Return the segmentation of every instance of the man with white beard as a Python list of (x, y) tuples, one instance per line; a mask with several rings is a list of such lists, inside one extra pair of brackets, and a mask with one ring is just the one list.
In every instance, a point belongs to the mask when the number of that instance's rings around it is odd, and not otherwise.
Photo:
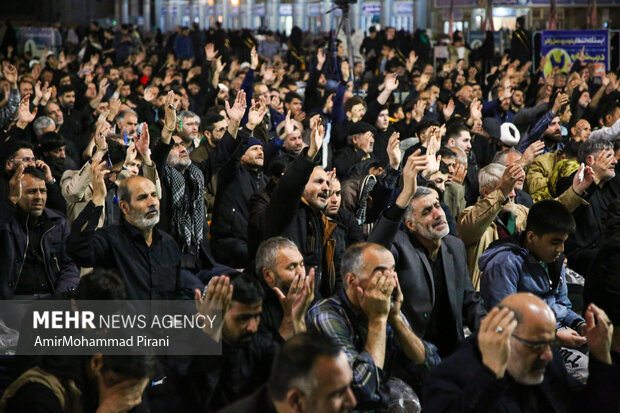
[(116, 271), (124, 281), (128, 300), (158, 300), (192, 296), (194, 284), (183, 287), (181, 271), (181, 256), (179, 248), (171, 236), (155, 228), (160, 218), (159, 200), (155, 186), (149, 179), (138, 176), (131, 177), (122, 181), (118, 189), (118, 202), (124, 218), (120, 224), (95, 231), (107, 193), (104, 176), (109, 172), (103, 168), (105, 162), (93, 162), (92, 171), (93, 196), (72, 225), (71, 233), (67, 241), (67, 251), (76, 263), (84, 267), (99, 267)]

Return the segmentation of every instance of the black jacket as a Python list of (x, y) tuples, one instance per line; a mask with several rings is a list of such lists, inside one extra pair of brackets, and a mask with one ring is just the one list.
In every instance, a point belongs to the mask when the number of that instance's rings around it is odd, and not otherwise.
[(265, 385), (258, 390), (258, 391), (219, 411), (219, 413), (246, 413), (250, 412), (271, 413), (277, 413), (274, 405), (269, 395), (267, 385)]
[[(584, 297), (584, 304), (594, 303), (605, 311), (614, 325), (620, 325), (620, 214), (617, 210), (610, 214), (610, 219), (605, 222), (606, 229), (601, 240), (601, 247), (590, 267), (589, 272), (585, 278)], [(613, 202), (616, 206), (619, 201)]]
[(270, 371), (279, 346), (260, 334), (255, 334), (248, 344), (232, 346), (222, 339), (222, 356), (195, 356), (190, 358), (191, 362), (179, 369), (179, 365), (173, 367), (175, 371), (170, 373), (169, 382), (175, 389), (173, 393), (174, 407), (168, 411), (187, 412), (215, 412), (257, 390), (268, 380)]
[[(244, 153), (247, 140), (240, 137), (240, 141), (232, 157), (223, 166), (218, 174), (218, 184), (211, 228), (211, 234), (213, 243), (222, 238), (237, 238), (243, 240), (248, 240), (249, 199), (252, 195), (265, 187), (267, 180), (261, 169), (252, 169), (241, 163), (240, 159)], [(231, 135), (226, 135), (222, 139), (234, 140)]]
[[(40, 247), (44, 259), (47, 276), (54, 293), (61, 293), (77, 287), (79, 280), (79, 270), (68, 254), (65, 245), (70, 232), (65, 217), (53, 210), (45, 208), (43, 214), (38, 218), (44, 220)], [(28, 241), (28, 235), (20, 220), (17, 207), (7, 199), (0, 201), (0, 262), (2, 266), (2, 281), (0, 289), (0, 299), (10, 299), (15, 292), (26, 255)]]
[(302, 199), (304, 188), (310, 177), (314, 168), (314, 162), (307, 157), (307, 148), (287, 168), (285, 173), (280, 179), (273, 192), (265, 213), (265, 229), (264, 240), (276, 236), (281, 236), (291, 239), (297, 246), (304, 259), (306, 268), (315, 267), (315, 294), (317, 298), (331, 296), (335, 290), (336, 280), (335, 272), (330, 274), (329, 265), (324, 258), (325, 248), (323, 214), (310, 206)]
[(423, 404), (425, 413), (445, 412), (506, 413), (527, 413), (519, 405), (519, 399), (528, 388), (546, 404), (547, 410), (538, 410), (551, 413), (576, 412), (618, 412), (620, 405), (620, 393), (617, 388), (620, 377), (618, 366), (610, 366), (602, 363), (591, 356), (589, 360), (589, 375), (587, 387), (582, 386), (569, 377), (564, 366), (561, 354), (556, 351), (552, 361), (547, 366), (543, 382), (536, 386), (519, 386), (508, 375), (501, 379), (497, 379), (494, 373), (482, 363), (476, 334), (465, 341), (455, 352), (432, 371), (424, 389)]
[(357, 243), (365, 241), (362, 231), (362, 229), (354, 215), (349, 211), (341, 207), (333, 220), (338, 224), (333, 232), (333, 237), (336, 241), (334, 260), (334, 264), (337, 276), (337, 280), (341, 282), (336, 285), (336, 289), (341, 288), (344, 281), (344, 274), (340, 273), (341, 260), (344, 253), (349, 246)]
[[(406, 211), (393, 204), (380, 218), (369, 237), (369, 242), (375, 242), (391, 250), (395, 258), (396, 270), (404, 296), (402, 310), (416, 334), (423, 338), (429, 323), (435, 300), (433, 272), (423, 246), (412, 244), (410, 234), (398, 228)], [(441, 257), (445, 276), (448, 295), (455, 325), (445, 327), (456, 330), (455, 335), (460, 342), (464, 339), (463, 328), (465, 324), (473, 331), (477, 330), (481, 319), (486, 315), (481, 299), (474, 289), (468, 272), (466, 251), (463, 242), (455, 237), (448, 235), (441, 240)]]
[(153, 232), (153, 241), (149, 248), (138, 229), (130, 225), (123, 219), (121, 224), (95, 230), (103, 207), (97, 207), (90, 201), (72, 224), (71, 233), (67, 241), (67, 252), (82, 267), (101, 267), (113, 270), (124, 280), (128, 299), (133, 300), (162, 300), (183, 297), (193, 297), (193, 291), (188, 288), (189, 284), (184, 284), (181, 273), (180, 250), (176, 243), (170, 235), (154, 227)]
[[(572, 265), (571, 260), (576, 254), (585, 250), (598, 250), (602, 244), (600, 242), (605, 228), (604, 224), (607, 218), (607, 210), (610, 203), (614, 200), (620, 198), (620, 175), (616, 172), (616, 176), (609, 181), (605, 182), (602, 187), (593, 183), (584, 193), (581, 197), (587, 201), (589, 205), (581, 205), (572, 212), (576, 223), (576, 230), (567, 240), (565, 244), (565, 253), (568, 259), (570, 267)], [(572, 183), (574, 173), (570, 177), (566, 177), (559, 180), (557, 186), (557, 193), (562, 194)]]

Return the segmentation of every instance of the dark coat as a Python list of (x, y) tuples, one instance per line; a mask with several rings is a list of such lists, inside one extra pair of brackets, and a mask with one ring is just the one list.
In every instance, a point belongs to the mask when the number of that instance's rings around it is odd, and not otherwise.
[(328, 297), (334, 293), (336, 282), (335, 273), (330, 273), (328, 264), (324, 258), (325, 251), (323, 214), (310, 206), (302, 200), (303, 191), (314, 169), (314, 162), (307, 157), (307, 148), (287, 167), (285, 174), (280, 178), (273, 192), (265, 213), (265, 227), (264, 240), (276, 236), (281, 236), (291, 239), (297, 246), (304, 259), (306, 268), (315, 267), (315, 297)]
[[(410, 234), (399, 228), (405, 210), (393, 205), (380, 218), (369, 237), (369, 242), (375, 242), (391, 250), (395, 258), (396, 270), (404, 296), (402, 310), (416, 334), (423, 338), (429, 322), (435, 299), (432, 267), (427, 258), (424, 248), (420, 245), (412, 244)], [(463, 328), (465, 324), (473, 331), (477, 330), (481, 319), (486, 315), (480, 296), (475, 292), (468, 272), (466, 251), (463, 242), (455, 237), (448, 235), (441, 242), (441, 256), (451, 308), (455, 325), (445, 326), (456, 330), (456, 336), (461, 342), (464, 338)], [(390, 219), (386, 216), (399, 216), (397, 220)]]
[[(424, 389), (423, 404), (425, 413), (446, 412), (507, 413), (526, 413), (518, 404), (518, 391), (530, 386), (519, 386), (507, 375), (501, 379), (497, 379), (494, 373), (482, 363), (476, 334), (466, 340), (455, 352), (432, 371)], [(540, 399), (544, 399), (549, 409), (544, 412), (618, 412), (620, 405), (620, 393), (617, 388), (620, 372), (617, 366), (608, 366), (590, 356), (589, 363), (590, 374), (587, 386), (581, 386), (568, 376), (560, 353), (556, 351), (552, 361), (547, 366), (543, 383), (537, 386), (535, 391)]]
[(267, 386), (265, 385), (251, 395), (219, 411), (219, 413), (246, 413), (250, 412), (273, 413), (277, 413), (274, 405), (269, 395)]
[[(265, 187), (267, 180), (261, 169), (253, 169), (241, 164), (240, 160), (245, 151), (245, 145), (242, 141), (237, 147), (232, 157), (223, 166), (218, 174), (218, 184), (211, 228), (211, 235), (214, 243), (223, 238), (236, 238), (247, 241), (248, 235), (249, 200), (252, 195)], [(229, 135), (225, 135), (222, 139), (234, 139)]]
[[(40, 247), (44, 259), (47, 276), (54, 293), (61, 293), (77, 287), (79, 280), (79, 270), (68, 254), (65, 245), (70, 232), (64, 216), (53, 210), (46, 208), (40, 218), (44, 220)], [(0, 259), (2, 266), (2, 282), (0, 288), (0, 299), (10, 299), (15, 292), (24, 262), (28, 241), (28, 235), (20, 220), (17, 207), (6, 198), (0, 204)]]

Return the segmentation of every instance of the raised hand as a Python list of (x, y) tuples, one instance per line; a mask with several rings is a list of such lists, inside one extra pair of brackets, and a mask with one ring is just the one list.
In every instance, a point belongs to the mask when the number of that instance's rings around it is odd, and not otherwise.
[(425, 169), (426, 169), (428, 161), (427, 156), (424, 155), (420, 156), (421, 150), (419, 149), (412, 154), (411, 154), (407, 160), (403, 169), (403, 189), (395, 202), (399, 207), (403, 208), (407, 207), (417, 189), (417, 178), (419, 173)]
[(252, 100), (252, 106), (248, 114), (248, 124), (252, 129), (256, 126), (261, 123), (268, 110), (265, 99), (262, 96), (258, 101)]
[(218, 57), (216, 60), (215, 71), (218, 73), (222, 73), (225, 68), (227, 64), (226, 63), (222, 63), (221, 57)]
[(541, 155), (544, 151), (545, 144), (543, 140), (538, 140), (531, 144), (524, 152), (522, 157), (519, 162), (522, 168), (526, 169), (534, 160), (537, 156)]
[(148, 124), (144, 121), (139, 139), (135, 143), (135, 147), (138, 153), (142, 159), (146, 164), (150, 164), (150, 148), (149, 150), (150, 142), (150, 136), (148, 128)]
[(171, 131), (175, 128), (176, 124), (176, 109), (173, 105), (174, 99), (175, 101), (175, 96), (174, 91), (170, 90), (166, 96), (164, 104), (165, 114), (165, 120), (164, 124), (165, 128)]
[(100, 391), (99, 398), (99, 404), (97, 412), (102, 413), (116, 413), (127, 412), (131, 410), (142, 402), (142, 396), (146, 387), (149, 382), (149, 378), (137, 378), (127, 379), (111, 386), (107, 385), (100, 372), (96, 372), (97, 385)]
[(321, 71), (324, 64), (326, 60), (326, 55), (322, 48), (318, 48), (317, 53), (317, 70)]
[(517, 321), (512, 311), (507, 308), (500, 309), (495, 306), (481, 322), (478, 334), (478, 346), (480, 350), (483, 364), (495, 373), (496, 377), (500, 378), (504, 377), (511, 351), (510, 337), (517, 326)]
[(385, 88), (389, 91), (391, 92), (397, 89), (399, 85), (399, 82), (397, 78), (397, 74), (395, 73), (390, 73), (386, 76), (385, 83)]
[(308, 150), (307, 155), (309, 159), (314, 160), (314, 159), (321, 147), (325, 136), (325, 127), (321, 124), (317, 125), (311, 132), (310, 137), (310, 145)]
[(387, 153), (389, 161), (390, 166), (394, 169), (398, 169), (400, 165), (401, 158), (400, 143), (400, 135), (398, 132), (394, 132), (390, 137), (388, 142), (387, 149)]
[(418, 100), (415, 105), (414, 108), (414, 117), (419, 123), (423, 118), (424, 116), (427, 103), (425, 100)]
[(414, 50), (413, 49), (410, 53), (408, 58), (406, 62), (406, 66), (408, 71), (410, 72), (412, 71), (414, 66), (418, 59), (418, 57), (416, 54)]
[(608, 364), (612, 364), (610, 353), (611, 344), (613, 335), (613, 324), (603, 310), (591, 303), (588, 307), (585, 313), (586, 327), (584, 330), (590, 352), (590, 354), (602, 362)]
[(243, 90), (239, 90), (237, 93), (234, 104), (233, 103), (232, 109), (227, 99), (225, 102), (225, 105), (227, 114), (230, 119), (238, 123), (240, 122), (244, 115), (247, 107), (246, 99), (246, 95)]
[(11, 84), (13, 88), (17, 87), (17, 83), (18, 73), (16, 67), (9, 63), (5, 61), (3, 63), (3, 74), (6, 80)]
[(204, 47), (205, 51), (206, 59), (208, 61), (212, 61), (216, 59), (219, 52), (215, 50), (215, 47), (213, 43), (209, 43)]
[(256, 47), (252, 47), (251, 52), (251, 62), (250, 66), (252, 70), (256, 70), (258, 68), (259, 64), (259, 57), (257, 52)]
[(36, 108), (31, 112), (29, 108), (30, 106), (30, 95), (25, 95), (22, 99), (19, 105), (18, 110), (18, 122), (22, 123), (24, 127), (35, 119), (37, 114), (38, 108)]
[(103, 168), (107, 165), (105, 159), (97, 162), (93, 162), (91, 166), (91, 182), (93, 193), (91, 200), (95, 206), (103, 206), (105, 202), (105, 198), (107, 194), (107, 191), (105, 181), (105, 176), (111, 171)]
[[(579, 168), (573, 179), (572, 187), (576, 194), (580, 195), (593, 183), (595, 178), (595, 174), (593, 170), (590, 166), (585, 166), (583, 163)], [(583, 172), (583, 179), (580, 180), (580, 177)]]
[(462, 185), (466, 177), (467, 173), (467, 169), (465, 165), (459, 162), (458, 161), (455, 165), (454, 172), (452, 179), (453, 181)]
[(22, 197), (22, 181), (23, 173), (25, 166), (23, 163), (18, 166), (9, 182), (9, 198), (10, 202), (16, 205)]
[[(294, 132), (295, 122), (291, 117), (291, 111), (289, 110), (285, 118), (284, 123), (285, 135), (283, 136), (287, 136)], [(316, 122), (310, 127), (314, 128), (319, 125)]]
[(117, 98), (112, 98), (114, 99), (110, 99), (109, 104), (110, 111), (109, 116), (113, 118), (115, 118), (118, 113), (119, 113), (121, 104), (121, 100)]
[(341, 64), (341, 69), (342, 79), (344, 82), (348, 82), (350, 77), (350, 69), (349, 64), (347, 60), (343, 60)]
[(223, 319), (232, 299), (233, 287), (228, 276), (214, 276), (205, 288), (203, 293), (201, 294), (200, 290), (196, 289), (194, 298), (196, 309), (199, 313), (205, 316), (214, 314), (217, 310), (221, 310), (221, 316), (219, 321), (216, 319), (214, 328), (206, 328), (202, 331), (211, 336), (212, 340), (219, 341), (221, 337), (223, 324)]
[(450, 119), (455, 109), (455, 104), (452, 98), (450, 100), (446, 106), (445, 104), (443, 111), (444, 119), (446, 120)]
[(473, 119), (482, 119), (482, 103), (476, 98), (474, 98), (471, 103), (470, 106), (470, 117)]
[(568, 95), (564, 93), (559, 93), (561, 94), (558, 94), (555, 100), (552, 108), (552, 112), (554, 115), (558, 115), (559, 113), (560, 108), (568, 103), (569, 101)]
[(499, 188), (502, 192), (505, 197), (507, 197), (511, 194), (515, 187), (518, 181), (525, 179), (525, 173), (521, 167), (518, 163), (515, 163), (507, 166), (500, 180)]
[(562, 347), (573, 348), (578, 348), (586, 344), (587, 339), (574, 330), (570, 328), (562, 328), (557, 330), (556, 334), (557, 338), (560, 342)]

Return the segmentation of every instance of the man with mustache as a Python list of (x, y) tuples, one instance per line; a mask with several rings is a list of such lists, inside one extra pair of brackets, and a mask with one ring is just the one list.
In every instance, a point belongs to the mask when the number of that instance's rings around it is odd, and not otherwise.
[[(377, 243), (391, 249), (395, 259), (395, 267), (404, 296), (403, 312), (416, 334), (423, 339), (436, 345), (440, 355), (444, 357), (452, 353), (464, 338), (463, 329), (466, 324), (472, 331), (476, 331), (482, 317), (486, 314), (480, 298), (474, 289), (468, 273), (466, 252), (462, 240), (448, 234), (450, 229), (436, 192), (426, 187), (416, 188), (416, 184), (405, 187), (393, 205), (383, 213), (369, 237), (369, 241)], [(400, 229), (404, 217), (405, 229)], [(427, 158), (419, 157), (421, 163)]]
[(193, 291), (182, 291), (180, 250), (173, 238), (168, 234), (156, 228), (160, 218), (160, 205), (155, 184), (147, 178), (134, 176), (121, 181), (117, 191), (118, 204), (124, 216), (120, 224), (96, 230), (105, 202), (107, 192), (104, 176), (110, 172), (104, 168), (106, 161), (94, 161), (91, 168), (93, 194), (91, 199), (72, 224), (71, 233), (67, 241), (67, 252), (81, 267), (101, 267), (116, 271), (124, 281), (128, 300), (159, 300), (176, 298), (186, 293), (190, 297)]
[(68, 291), (76, 288), (79, 280), (79, 273), (76, 266), (66, 253), (65, 243), (69, 230), (66, 220), (63, 215), (46, 207), (47, 193), (46, 176), (42, 170), (22, 163), (16, 169), (9, 183), (8, 199), (4, 199), (0, 204), (0, 237), (3, 247), (0, 251), (0, 261), (3, 267), (2, 284), (0, 290), (0, 299), (4, 300), (18, 297), (22, 299), (36, 299), (40, 297)]
[(555, 335), (556, 318), (552, 309), (537, 296), (527, 293), (516, 293), (508, 296), (482, 320), (479, 332), (471, 337), (447, 360), (431, 372), (424, 394), (425, 412), (509, 412), (513, 413), (542, 411), (557, 412), (617, 412), (620, 405), (620, 394), (617, 390), (620, 371), (612, 362), (610, 354), (613, 326), (605, 312), (592, 303), (586, 311), (586, 333), (590, 348), (589, 378), (587, 385), (581, 386), (570, 380), (565, 371)]
[(315, 267), (315, 295), (320, 298), (332, 295), (342, 284), (342, 280), (336, 275), (334, 263), (335, 242), (326, 226), (327, 219), (323, 214), (329, 198), (329, 179), (327, 173), (319, 167), (315, 167), (314, 161), (322, 145), (325, 132), (324, 128), (317, 120), (313, 122), (309, 148), (304, 149), (298, 157), (289, 165), (275, 187), (265, 213), (264, 224), (264, 240), (276, 236), (282, 236), (290, 239), (298, 246), (307, 267)]

